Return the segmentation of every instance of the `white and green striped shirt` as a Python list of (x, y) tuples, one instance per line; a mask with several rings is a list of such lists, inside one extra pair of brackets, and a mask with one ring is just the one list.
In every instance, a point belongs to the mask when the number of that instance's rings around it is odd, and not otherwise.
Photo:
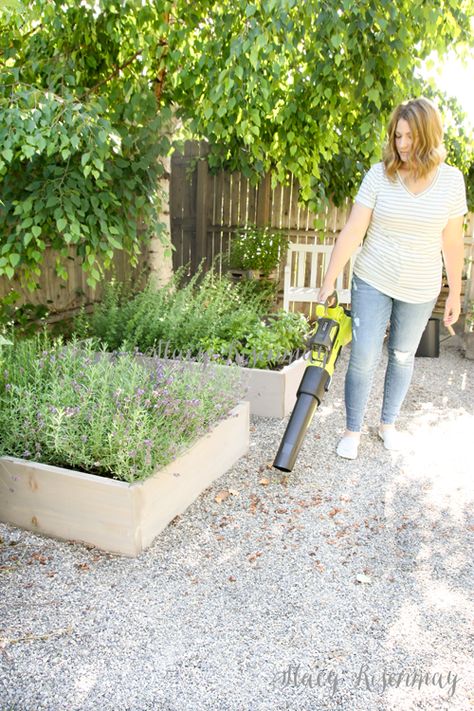
[(410, 303), (420, 303), (430, 301), (438, 295), (441, 287), (442, 267), (442, 232), (450, 218), (464, 215), (467, 211), (465, 186), (462, 173), (456, 168), (445, 163), (440, 164), (436, 176), (426, 190), (417, 195), (411, 193), (398, 175), (393, 183), (385, 174), (384, 166), (381, 162), (372, 166), (364, 178), (354, 201), (373, 209), (371, 221), (361, 250), (354, 263), (354, 273), (375, 288), (393, 298)]

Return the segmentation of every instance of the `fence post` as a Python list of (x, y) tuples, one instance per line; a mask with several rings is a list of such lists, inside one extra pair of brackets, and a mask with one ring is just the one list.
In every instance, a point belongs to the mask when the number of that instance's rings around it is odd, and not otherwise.
[(197, 163), (196, 209), (196, 238), (195, 247), (196, 263), (194, 266), (194, 272), (202, 259), (206, 259), (204, 267), (206, 271), (210, 266), (207, 246), (208, 226), (207, 220), (208, 216), (208, 163), (206, 157), (201, 157)]
[(258, 186), (257, 199), (257, 213), (256, 211), (257, 226), (262, 227), (269, 225), (271, 217), (271, 178), (270, 173), (266, 173), (264, 177)]

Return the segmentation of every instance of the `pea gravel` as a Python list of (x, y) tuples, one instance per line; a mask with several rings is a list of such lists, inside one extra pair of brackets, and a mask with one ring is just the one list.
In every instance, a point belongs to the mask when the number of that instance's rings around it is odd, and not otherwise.
[[(357, 461), (340, 460), (333, 451), (343, 428), (343, 380), (350, 349), (344, 349), (328, 395), (316, 414), (292, 473), (284, 476), (270, 467), (288, 420), (252, 419), (250, 452), (178, 518), (136, 559), (115, 556), (75, 542), (61, 542), (0, 524), (0, 711), (229, 711), (332, 710), (353, 711), (470, 710), (474, 707), (473, 564), (473, 512), (474, 362), (463, 358), (457, 337), (443, 343), (440, 358), (417, 358), (413, 383), (399, 423), (409, 442), (402, 455), (386, 451), (375, 433), (382, 391), (382, 371), (378, 371)], [(231, 492), (219, 503), (215, 500), (220, 491)]]

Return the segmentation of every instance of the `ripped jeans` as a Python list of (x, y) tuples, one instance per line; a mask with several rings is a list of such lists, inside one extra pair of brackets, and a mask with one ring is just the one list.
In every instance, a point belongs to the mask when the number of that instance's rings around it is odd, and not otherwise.
[(408, 303), (394, 299), (377, 290), (355, 275), (353, 275), (351, 295), (352, 338), (350, 359), (345, 382), (346, 428), (352, 431), (360, 431), (372, 384), (374, 374), (380, 360), (384, 338), (389, 320), (390, 330), (388, 342), (388, 362), (385, 375), (384, 390), (381, 418), (382, 423), (391, 424), (395, 422), (409, 387), (413, 371), (415, 353), (426, 325), (437, 299), (422, 303)]

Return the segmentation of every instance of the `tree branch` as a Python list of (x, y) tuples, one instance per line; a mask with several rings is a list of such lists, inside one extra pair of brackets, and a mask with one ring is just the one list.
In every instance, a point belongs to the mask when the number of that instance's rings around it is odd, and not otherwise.
[(128, 60), (124, 64), (115, 67), (114, 71), (112, 72), (105, 78), (93, 87), (87, 90), (81, 98), (81, 99), (88, 95), (92, 93), (96, 93), (100, 87), (107, 83), (112, 79), (118, 75), (120, 71), (121, 71), (134, 62), (137, 57), (143, 51), (140, 49)]

